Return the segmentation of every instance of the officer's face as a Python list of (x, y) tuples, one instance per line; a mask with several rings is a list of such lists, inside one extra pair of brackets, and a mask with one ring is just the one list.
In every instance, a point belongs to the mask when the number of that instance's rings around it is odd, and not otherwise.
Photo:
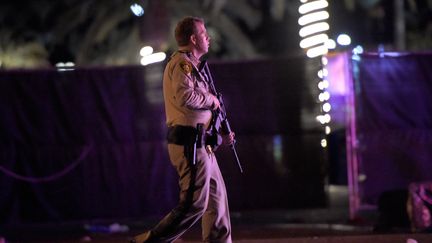
[(201, 53), (202, 55), (208, 52), (209, 47), (210, 43), (210, 38), (207, 33), (207, 31), (203, 23), (196, 23), (197, 25), (197, 34), (195, 34), (195, 45), (194, 45), (197, 51)]

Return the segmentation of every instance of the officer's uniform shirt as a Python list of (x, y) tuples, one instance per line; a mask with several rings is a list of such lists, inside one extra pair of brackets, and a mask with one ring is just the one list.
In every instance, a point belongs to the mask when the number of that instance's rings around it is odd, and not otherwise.
[(192, 55), (192, 53), (184, 51), (179, 51), (173, 54), (164, 71), (163, 84), (163, 92), (165, 100), (166, 122), (168, 126), (181, 125), (186, 125), (196, 127), (197, 123), (203, 123), (205, 128), (207, 128), (211, 120), (212, 115), (211, 111), (215, 104), (216, 97), (209, 92), (209, 86), (204, 80), (203, 76), (199, 73), (197, 68), (199, 64), (199, 60)]

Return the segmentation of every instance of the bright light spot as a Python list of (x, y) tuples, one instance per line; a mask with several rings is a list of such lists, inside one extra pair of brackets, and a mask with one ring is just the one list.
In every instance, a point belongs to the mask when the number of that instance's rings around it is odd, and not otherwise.
[(64, 63), (62, 62), (58, 62), (60, 63), (56, 63), (56, 65), (55, 65), (58, 71), (70, 71), (74, 70), (74, 68), (75, 64), (72, 62), (68, 62)]
[(324, 112), (329, 112), (331, 110), (331, 106), (330, 103), (326, 103), (322, 105), (324, 106), (322, 107)]
[(329, 114), (325, 114), (324, 117), (325, 124), (326, 123), (330, 123), (331, 119), (331, 116)]
[(146, 65), (153, 63), (160, 62), (164, 60), (165, 60), (166, 56), (167, 55), (163, 52), (157, 52), (159, 53), (155, 53), (142, 57), (141, 62), (141, 64), (145, 66)]
[(328, 49), (335, 49), (336, 47), (336, 43), (333, 39), (329, 39), (325, 42), (325, 46), (326, 45)]
[(320, 22), (318, 23), (312, 24), (301, 28), (299, 32), (299, 34), (302, 38), (303, 37), (320, 32), (322, 32), (330, 29), (330, 27), (328, 23), (324, 22)]
[(364, 51), (362, 46), (358, 45), (354, 48), (353, 47), (352, 54), (353, 52), (352, 59), (356, 61), (360, 61), (361, 59), (360, 54), (364, 53), (362, 52)]
[(318, 84), (318, 88), (321, 90), (327, 89), (329, 86), (329, 82), (326, 80), (322, 80), (324, 81), (320, 81)]
[(329, 83), (328, 80), (324, 79), (322, 82), (324, 88), (327, 89), (329, 87)]
[(325, 43), (328, 38), (329, 37), (325, 34), (318, 34), (320, 35), (315, 35), (301, 40), (300, 45), (301, 48), (307, 48), (323, 43)]
[(358, 45), (354, 48), (353, 48), (352, 52), (354, 55), (358, 54), (362, 54), (363, 52), (364, 51), (362, 46)]
[(325, 67), (328, 63), (328, 58), (324, 56), (321, 58), (321, 62)]
[(318, 121), (322, 124), (325, 124), (330, 122), (331, 120), (331, 116), (328, 114), (324, 114), (326, 115), (319, 115), (316, 117), (317, 121)]
[(318, 11), (320, 12), (316, 12), (304, 15), (298, 19), (298, 24), (302, 26), (315, 22), (327, 19), (329, 18), (329, 13), (326, 11)]
[(300, 0), (301, 3), (305, 3), (309, 0)]
[(317, 74), (320, 79), (321, 77), (321, 79), (328, 76), (328, 69), (326, 68), (322, 68), (324, 69), (319, 70)]
[(319, 101), (323, 102), (329, 100), (330, 98), (330, 93), (327, 91), (323, 91), (325, 92), (320, 93), (318, 97), (319, 99)]
[(308, 50), (306, 54), (309, 58), (313, 58), (318, 56), (323, 55), (328, 53), (328, 50), (326, 46), (325, 45), (321, 45), (321, 46), (314, 47)]
[(331, 133), (331, 129), (330, 126), (326, 126), (325, 129), (325, 134), (327, 134), (327, 135)]
[(153, 48), (150, 46), (146, 46), (142, 48), (141, 47), (140, 54), (140, 55), (144, 57), (145, 56), (147, 56), (153, 53)]
[(130, 8), (134, 15), (138, 16), (139, 17), (143, 15), (144, 15), (144, 8), (140, 5), (136, 3), (134, 5), (133, 3), (130, 7)]
[(343, 46), (346, 46), (351, 44), (351, 39), (349, 35), (345, 34), (340, 34), (337, 38), (337, 43)]
[(324, 114), (326, 115), (319, 115), (316, 117), (317, 121), (318, 121), (322, 124), (330, 123), (331, 119), (331, 116), (328, 114)]
[(323, 148), (327, 147), (327, 140), (326, 139), (322, 139), (321, 141), (321, 145)]
[(299, 8), (298, 11), (300, 14), (305, 14), (309, 12), (315, 11), (316, 10), (325, 8), (328, 6), (328, 2), (325, 0), (316, 0), (318, 1), (313, 1), (306, 3), (302, 4)]

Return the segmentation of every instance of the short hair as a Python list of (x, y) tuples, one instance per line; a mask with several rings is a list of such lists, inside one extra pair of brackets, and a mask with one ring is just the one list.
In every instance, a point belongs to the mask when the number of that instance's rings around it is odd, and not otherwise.
[(189, 44), (190, 39), (191, 35), (196, 34), (197, 32), (196, 23), (204, 23), (204, 19), (196, 17), (188, 16), (179, 21), (175, 29), (175, 38), (178, 46), (185, 46)]

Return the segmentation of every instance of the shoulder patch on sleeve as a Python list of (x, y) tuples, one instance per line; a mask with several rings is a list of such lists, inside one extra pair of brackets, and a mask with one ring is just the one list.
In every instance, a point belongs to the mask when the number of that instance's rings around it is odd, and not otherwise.
[(182, 61), (181, 63), (180, 61), (180, 66), (183, 72), (188, 75), (192, 72), (192, 64), (190, 62), (186, 61)]

